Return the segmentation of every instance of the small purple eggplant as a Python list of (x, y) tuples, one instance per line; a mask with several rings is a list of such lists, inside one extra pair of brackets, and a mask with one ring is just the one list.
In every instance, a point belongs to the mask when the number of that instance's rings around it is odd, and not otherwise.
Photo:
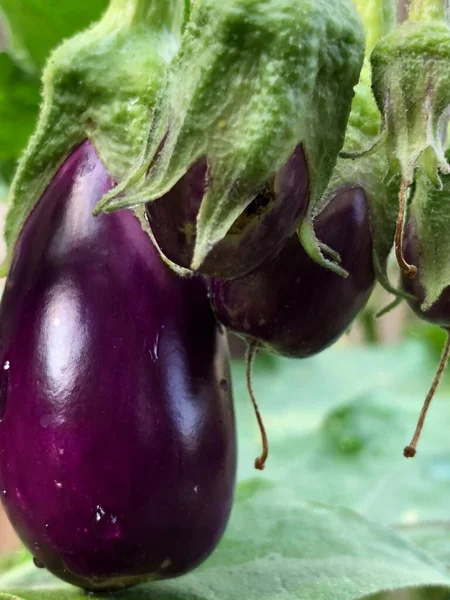
[(350, 274), (344, 278), (317, 264), (304, 251), (297, 236), (293, 236), (278, 254), (249, 276), (234, 281), (212, 280), (210, 287), (210, 296), (216, 315), (225, 326), (256, 344), (265, 346), (276, 353), (297, 358), (304, 358), (320, 352), (337, 340), (348, 327), (369, 298), (375, 283), (372, 255), (372, 242), (367, 204), (363, 190), (358, 187), (347, 187), (338, 191), (315, 221), (316, 238), (340, 254), (342, 267)]
[[(308, 207), (309, 191), (308, 169), (303, 149), (298, 146), (287, 163), (255, 198), (237, 220), (224, 238), (214, 246), (198, 269), (202, 273), (216, 277), (232, 279), (244, 276), (253, 271), (267, 259), (278, 252), (289, 237), (293, 235)], [(206, 161), (202, 160), (192, 167), (169, 192), (159, 199), (146, 204), (146, 212), (154, 238), (162, 253), (173, 263), (187, 269), (191, 268), (196, 240), (196, 222), (205, 191), (208, 186), (208, 169)]]
[(4, 506), (16, 531), (35, 558), (36, 563), (66, 581), (89, 590), (116, 590), (150, 579), (174, 577), (195, 568), (212, 552), (223, 532), (231, 510), (236, 470), (236, 442), (226, 335), (216, 321), (210, 307), (204, 283), (199, 278), (181, 279), (163, 263), (135, 215), (127, 209), (93, 218), (91, 212), (96, 203), (113, 185), (93, 146), (85, 141), (66, 160), (33, 210), (19, 236), (0, 309), (0, 489)]
[(413, 278), (408, 277), (402, 273), (402, 287), (410, 296), (407, 300), (408, 304), (418, 317), (426, 321), (446, 329), (450, 329), (450, 286), (446, 287), (442, 292), (438, 299), (427, 309), (422, 309), (422, 305), (425, 300), (425, 290), (421, 283), (420, 271), (421, 261), (419, 242), (416, 231), (416, 227), (414, 219), (410, 218), (405, 228), (403, 250), (404, 257), (410, 264), (417, 265), (417, 276)]

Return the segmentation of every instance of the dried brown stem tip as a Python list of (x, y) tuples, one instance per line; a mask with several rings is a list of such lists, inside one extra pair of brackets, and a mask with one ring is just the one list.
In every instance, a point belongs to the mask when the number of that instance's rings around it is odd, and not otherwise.
[(265, 464), (268, 457), (268, 441), (266, 432), (262, 418), (259, 411), (252, 385), (252, 366), (258, 350), (258, 344), (254, 342), (248, 345), (246, 360), (246, 374), (247, 386), (260, 430), (262, 442), (262, 454), (255, 459), (254, 467), (259, 470), (264, 470)]
[(447, 339), (442, 354), (436, 373), (429, 391), (424, 402), (417, 424), (416, 429), (409, 445), (405, 447), (403, 453), (406, 458), (415, 457), (417, 444), (425, 421), (426, 415), (432, 400), (441, 380), (443, 372), (448, 362), (450, 353), (450, 335), (447, 331)]
[(404, 448), (403, 453), (404, 457), (409, 458), (415, 457), (416, 453), (416, 449), (409, 445)]
[(408, 263), (404, 257), (403, 252), (403, 245), (404, 227), (406, 211), (407, 197), (409, 182), (404, 178), (402, 178), (399, 193), (399, 207), (395, 233), (395, 252), (397, 261), (400, 268), (407, 278), (413, 279), (417, 273), (417, 267)]

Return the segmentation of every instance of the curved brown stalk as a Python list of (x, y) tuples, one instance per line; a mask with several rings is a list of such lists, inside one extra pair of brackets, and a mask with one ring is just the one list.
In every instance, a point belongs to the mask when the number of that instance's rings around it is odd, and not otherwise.
[(417, 424), (416, 429), (409, 445), (405, 447), (403, 452), (404, 456), (408, 458), (416, 456), (416, 448), (425, 421), (426, 415), (432, 400), (441, 380), (443, 372), (448, 362), (450, 354), (450, 335), (447, 331), (447, 338), (436, 373), (431, 386), (424, 402)]
[(246, 357), (246, 373), (247, 387), (253, 406), (257, 420), (261, 435), (262, 445), (262, 452), (260, 456), (255, 459), (254, 465), (256, 469), (263, 470), (265, 466), (265, 463), (268, 457), (268, 440), (264, 424), (261, 416), (253, 389), (252, 382), (252, 366), (259, 347), (256, 342), (252, 342), (248, 345)]

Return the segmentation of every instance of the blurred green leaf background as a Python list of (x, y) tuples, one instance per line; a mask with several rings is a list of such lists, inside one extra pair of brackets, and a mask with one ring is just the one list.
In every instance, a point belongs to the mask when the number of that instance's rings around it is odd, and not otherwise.
[[(378, 600), (444, 600), (450, 598), (450, 379), (445, 377), (430, 412), (416, 459), (407, 461), (402, 456), (402, 448), (409, 440), (443, 344), (443, 333), (406, 315), (404, 307), (381, 323), (373, 316), (387, 299), (378, 291), (351, 335), (323, 354), (301, 362), (260, 354), (254, 367), (254, 386), (269, 436), (270, 456), (264, 473), (253, 470), (253, 460), (260, 450), (259, 433), (246, 389), (243, 359), (235, 358), (233, 369), (239, 439), (239, 483), (231, 523), (217, 551), (200, 569), (180, 579), (138, 587), (114, 598), (165, 600), (348, 600), (363, 598)], [(43, 66), (54, 45), (95, 21), (107, 5), (107, 1), (0, 0), (0, 200), (5, 197), (15, 165), (35, 124), (40, 101), (40, 82)], [(24, 550), (0, 556), (0, 600), (85, 598), (85, 594), (36, 568)]]
[(16, 163), (34, 127), (39, 109), (42, 71), (52, 49), (64, 39), (87, 27), (98, 18), (107, 6), (107, 0), (90, 0), (86, 2), (66, 0), (0, 0), (0, 181), (9, 182), (13, 173)]

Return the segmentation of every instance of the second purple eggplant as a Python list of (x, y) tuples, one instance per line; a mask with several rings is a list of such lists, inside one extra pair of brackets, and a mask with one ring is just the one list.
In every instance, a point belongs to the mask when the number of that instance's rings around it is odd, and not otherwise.
[(338, 275), (314, 262), (303, 249), (296, 235), (291, 238), (280, 253), (249, 276), (233, 281), (213, 280), (210, 286), (210, 295), (213, 307), (220, 321), (231, 330), (258, 344), (280, 354), (292, 357), (303, 358), (320, 352), (337, 340), (346, 330), (368, 299), (374, 286), (375, 278), (372, 260), (372, 243), (367, 204), (363, 190), (358, 187), (348, 187), (338, 191), (315, 221), (315, 231), (320, 241), (339, 253), (342, 267), (349, 273), (347, 278)]

